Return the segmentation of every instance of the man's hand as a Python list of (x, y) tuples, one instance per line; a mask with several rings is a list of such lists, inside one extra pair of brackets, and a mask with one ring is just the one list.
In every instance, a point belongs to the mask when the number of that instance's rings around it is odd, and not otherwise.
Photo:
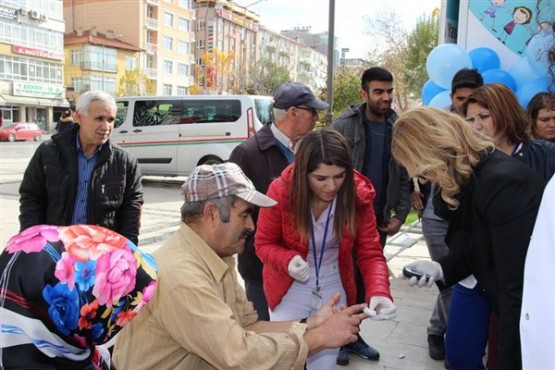
[(340, 293), (335, 293), (330, 300), (329, 300), (317, 311), (315, 315), (308, 318), (307, 321), (307, 328), (310, 329), (315, 327), (319, 325), (332, 315), (335, 314), (346, 307), (336, 307), (336, 305), (340, 299)]
[(387, 235), (392, 236), (398, 233), (403, 223), (402, 221), (397, 218), (393, 217), (389, 221), (387, 225), (381, 226), (379, 228), (380, 231), (387, 234)]
[(365, 304), (358, 304), (346, 308), (333, 314), (326, 319), (319, 325), (305, 332), (304, 339), (308, 346), (309, 350), (309, 356), (325, 348), (336, 348), (355, 341), (359, 330), (359, 326), (361, 321), (369, 316), (363, 312)]
[(423, 200), (424, 196), (421, 192), (417, 191), (413, 191), (415, 192), (410, 193), (410, 198), (412, 206), (418, 211), (423, 209), (424, 207)]
[(372, 320), (392, 320), (396, 317), (397, 313), (397, 309), (393, 303), (388, 297), (380, 296), (373, 296), (370, 300), (369, 306), (364, 311), (369, 315)]

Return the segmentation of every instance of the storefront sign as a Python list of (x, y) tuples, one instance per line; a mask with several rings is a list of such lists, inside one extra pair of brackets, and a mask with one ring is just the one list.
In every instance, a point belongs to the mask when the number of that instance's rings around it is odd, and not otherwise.
[(13, 84), (13, 95), (40, 98), (58, 99), (62, 99), (64, 94), (64, 89), (62, 85), (45, 84), (14, 81)]
[(2, 6), (0, 6), (0, 18), (3, 18), (12, 20), (16, 20), (17, 18), (17, 10), (15, 9), (9, 8)]
[(31, 56), (46, 58), (58, 60), (63, 60), (64, 54), (60, 51), (54, 51), (44, 50), (17, 45), (13, 45), (13, 52), (18, 54), (22, 54), (26, 55)]

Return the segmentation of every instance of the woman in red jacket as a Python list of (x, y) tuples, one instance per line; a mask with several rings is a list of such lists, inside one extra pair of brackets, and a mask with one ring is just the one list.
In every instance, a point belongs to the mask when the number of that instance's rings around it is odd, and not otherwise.
[[(311, 315), (336, 292), (340, 292), (342, 297), (341, 304), (355, 305), (356, 291), (353, 269), (353, 251), (364, 279), (370, 317), (377, 320), (392, 319), (397, 315), (390, 293), (387, 266), (379, 240), (373, 208), (374, 189), (369, 180), (354, 170), (348, 142), (337, 132), (328, 128), (308, 134), (300, 143), (296, 155), (295, 163), (286, 168), (271, 184), (266, 194), (279, 202), (275, 207), (260, 210), (258, 227), (255, 239), (256, 253), (263, 263), (263, 280), (265, 294), (269, 304), (271, 320), (288, 320)], [(307, 369), (334, 369), (338, 349), (324, 350), (308, 358)]]

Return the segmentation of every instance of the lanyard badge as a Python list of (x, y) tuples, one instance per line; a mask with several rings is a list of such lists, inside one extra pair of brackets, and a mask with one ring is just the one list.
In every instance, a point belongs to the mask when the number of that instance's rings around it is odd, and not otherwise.
[(311, 232), (313, 247), (313, 252), (315, 264), (316, 281), (316, 285), (311, 294), (311, 309), (312, 313), (316, 313), (319, 310), (323, 303), (323, 296), (321, 287), (319, 281), (319, 274), (324, 254), (329, 224), (332, 205), (330, 205), (328, 210), (326, 224), (323, 237), (322, 244), (320, 252), (320, 259), (318, 260), (316, 253), (316, 247), (314, 231), (314, 226), (311, 220)]

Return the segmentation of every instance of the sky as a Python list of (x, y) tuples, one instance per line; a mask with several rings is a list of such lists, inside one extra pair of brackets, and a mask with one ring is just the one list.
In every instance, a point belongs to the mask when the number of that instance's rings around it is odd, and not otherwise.
[[(335, 36), (339, 38), (339, 46), (335, 49), (349, 48), (346, 58), (365, 58), (369, 48), (368, 43), (372, 42), (372, 37), (367, 34), (368, 28), (365, 16), (372, 18), (376, 17), (384, 9), (383, 4), (398, 15), (400, 23), (409, 31), (413, 29), (418, 17), (422, 15), (430, 15), (435, 8), (440, 6), (441, 0), (335, 0)], [(328, 22), (329, 0), (235, 0), (240, 6), (245, 6), (260, 16), (260, 23), (272, 30), (277, 32), (297, 26), (310, 26), (312, 34), (328, 30)]]

